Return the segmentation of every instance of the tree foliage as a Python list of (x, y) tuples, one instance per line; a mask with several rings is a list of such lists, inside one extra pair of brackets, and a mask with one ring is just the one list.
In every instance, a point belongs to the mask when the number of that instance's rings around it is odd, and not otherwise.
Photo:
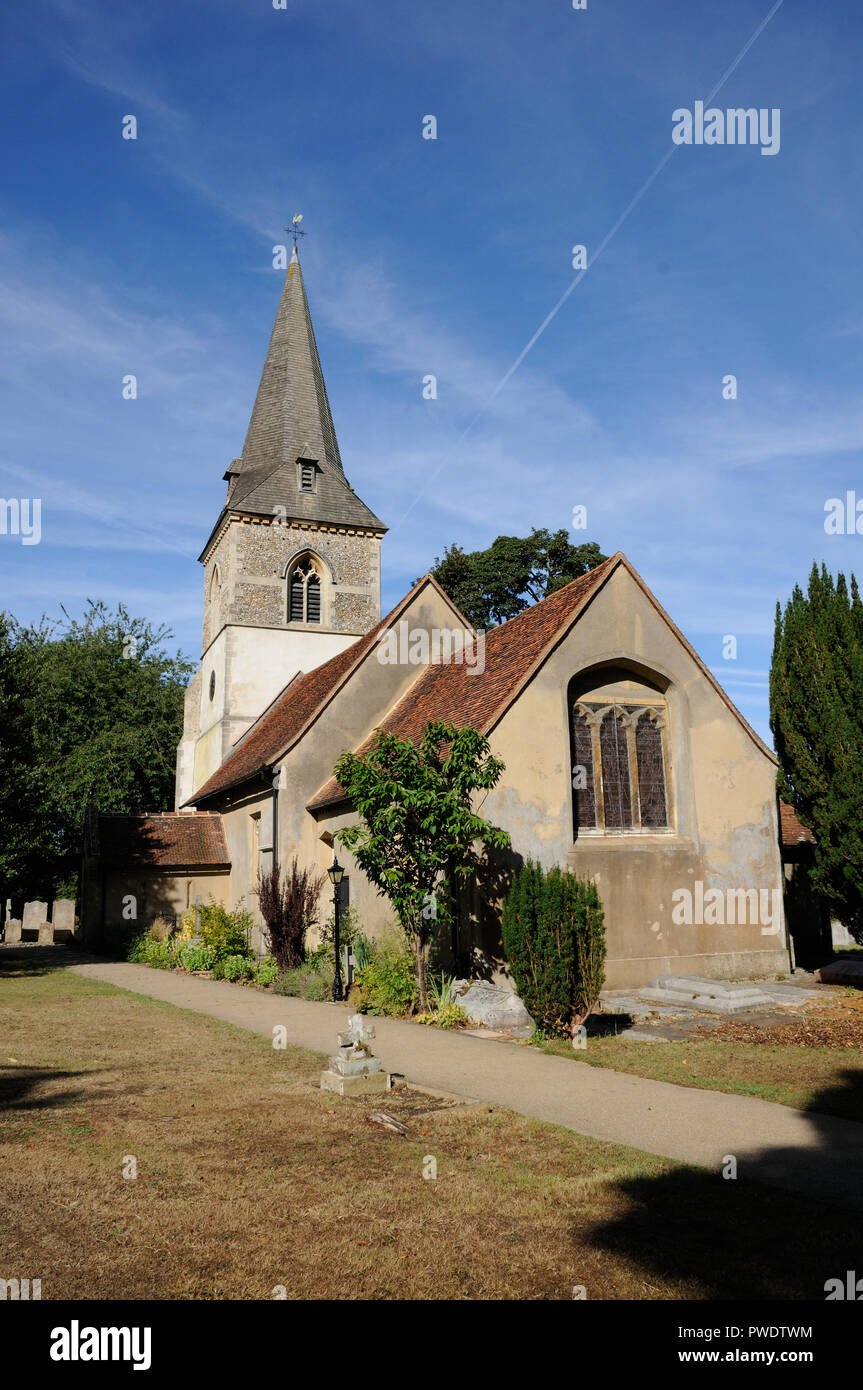
[(796, 585), (783, 613), (778, 602), (770, 683), (770, 723), (780, 764), (778, 786), (781, 797), (792, 804), (800, 821), (812, 830), (816, 840), (811, 884), (834, 916), (863, 944), (863, 634), (863, 607), (855, 578), (852, 574), (849, 589), (841, 572), (834, 581), (825, 566), (813, 565), (806, 594)]
[(319, 897), (325, 882), (325, 876), (310, 869), (300, 869), (295, 856), (287, 873), (283, 875), (281, 867), (277, 862), (268, 873), (259, 873), (256, 893), (266, 928), (269, 951), (283, 972), (299, 967), (305, 958), (305, 936), (317, 920)]
[(450, 545), (436, 562), (431, 572), (474, 627), (484, 630), (507, 620), (595, 567), (607, 558), (593, 541), (574, 546), (565, 528), (552, 533), (545, 529), (532, 528), (528, 537), (498, 536), (487, 549), (467, 553), (457, 545)]
[(502, 915), (502, 935), (505, 952), (519, 994), (538, 1026), (549, 1033), (571, 1035), (595, 1007), (604, 981), (605, 941), (604, 916), (596, 885), (555, 867), (547, 872), (529, 859), (514, 876)]
[(104, 604), (91, 602), (82, 618), (24, 626), (7, 614), (0, 614), (0, 882), (4, 896), (49, 897), (60, 892), (74, 892), (82, 851), (81, 834), (85, 806), (91, 801), (105, 812), (134, 813), (157, 809), (173, 802), (176, 749), (182, 730), (184, 690), (193, 666), (178, 654), (172, 657), (163, 649), (170, 630), (130, 616), (122, 604), (112, 613)]
[(477, 870), (479, 846), (500, 849), (509, 845), (509, 836), (472, 811), (472, 794), (494, 788), (505, 766), (490, 754), (488, 740), (472, 727), (460, 728), (441, 721), (427, 723), (418, 745), (380, 729), (367, 755), (344, 753), (336, 763), (335, 774), (364, 823), (338, 831), (337, 837), (353, 852), (356, 861), (380, 894), (388, 897), (405, 932), (414, 947), (421, 1009), (428, 1008), (426, 972), (428, 948), (435, 922), (451, 925), (455, 911), (453, 884)]

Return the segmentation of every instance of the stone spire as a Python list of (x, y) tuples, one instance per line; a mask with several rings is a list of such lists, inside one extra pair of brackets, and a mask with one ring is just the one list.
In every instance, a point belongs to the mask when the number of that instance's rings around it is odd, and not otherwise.
[[(296, 244), (292, 253), (242, 453), (225, 475), (230, 484), (226, 505), (233, 511), (334, 524), (387, 529), (352, 490), (344, 474), (310, 315)], [(313, 486), (309, 487), (309, 463), (314, 465)]]

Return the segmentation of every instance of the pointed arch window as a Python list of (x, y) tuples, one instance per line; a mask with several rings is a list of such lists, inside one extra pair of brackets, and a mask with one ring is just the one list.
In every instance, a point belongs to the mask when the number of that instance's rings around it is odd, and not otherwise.
[(664, 705), (609, 703), (584, 697), (572, 705), (573, 807), (574, 833), (589, 832), (602, 834), (653, 833), (670, 830), (667, 779), (666, 717)]
[(288, 619), (290, 623), (320, 624), (322, 619), (321, 575), (315, 561), (310, 557), (303, 557), (295, 564), (288, 577)]

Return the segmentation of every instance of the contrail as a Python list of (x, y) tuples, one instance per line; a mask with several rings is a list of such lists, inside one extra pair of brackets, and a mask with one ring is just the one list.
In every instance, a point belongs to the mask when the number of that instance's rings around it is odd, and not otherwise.
[[(423, 486), (389, 534), (394, 533), (404, 522), (424, 495), (429, 485), (439, 474), (511, 378), (587, 273), (587, 266), (578, 273), (528, 341), (487, 399), (468, 424), (437, 466), (428, 476)], [(667, 164), (679, 146), (672, 145), (640, 188), (591, 256), (589, 267), (593, 266)], [(777, 0), (705, 99), (705, 104), (709, 104), (722, 88), (766, 27), (784, 3), (784, 0)]]

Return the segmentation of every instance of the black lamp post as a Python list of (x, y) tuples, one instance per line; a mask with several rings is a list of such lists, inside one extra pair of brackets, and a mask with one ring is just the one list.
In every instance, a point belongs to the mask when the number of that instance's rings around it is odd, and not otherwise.
[(344, 872), (343, 868), (338, 862), (334, 853), (333, 863), (327, 872), (334, 889), (334, 934), (335, 970), (332, 993), (333, 1000), (337, 1002), (342, 1001), (344, 996), (341, 972), (339, 926), (339, 891)]

